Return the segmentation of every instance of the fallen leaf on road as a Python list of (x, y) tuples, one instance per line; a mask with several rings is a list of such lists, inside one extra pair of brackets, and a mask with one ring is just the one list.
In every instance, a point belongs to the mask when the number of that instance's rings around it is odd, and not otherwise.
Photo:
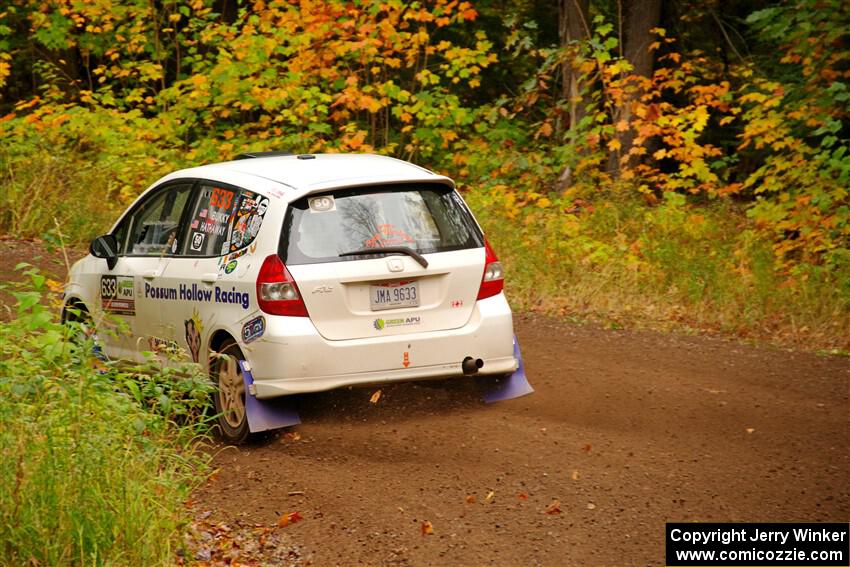
[(528, 500), (529, 496), (527, 492), (523, 491), (522, 491), (517, 494), (517, 498), (521, 500)]
[(593, 510), (596, 509), (596, 505), (593, 503), (588, 503), (587, 505), (587, 509), (589, 510)]
[(372, 404), (376, 404), (379, 400), (382, 394), (382, 392), (379, 388), (379, 390), (375, 391), (372, 396), (371, 395), (370, 401)]
[(560, 514), (561, 510), (560, 506), (561, 504), (559, 500), (555, 499), (547, 506), (544, 513), (551, 515)]
[(495, 495), (494, 491), (490, 491), (487, 495), (485, 499), (485, 500), (489, 502), (494, 496)]
[(466, 503), (468, 504), (472, 504), (476, 503), (476, 496), (474, 495), (467, 495), (465, 499)]
[(296, 432), (286, 432), (282, 437), (282, 442), (287, 441), (297, 441), (301, 439), (301, 437), (300, 433)]
[(423, 521), (421, 525), (421, 534), (422, 536), (429, 535), (433, 535), (434, 532), (433, 527), (430, 521)]
[(592, 448), (592, 445), (588, 443), (588, 444), (583, 445), (582, 449), (583, 451), (588, 453), (591, 452)]
[(580, 476), (580, 474), (578, 470), (574, 470), (572, 473), (571, 478), (574, 482), (575, 481), (579, 480)]
[(756, 430), (753, 428), (746, 428), (746, 432), (749, 434), (751, 434)]
[(282, 515), (279, 519), (277, 523), (277, 527), (285, 527), (289, 524), (304, 520), (298, 511)]

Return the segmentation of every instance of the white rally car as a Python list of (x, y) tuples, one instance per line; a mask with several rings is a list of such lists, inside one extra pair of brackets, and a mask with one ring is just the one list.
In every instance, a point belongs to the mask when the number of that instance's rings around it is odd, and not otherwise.
[[(262, 400), (297, 393), (322, 391), (344, 386), (475, 374), (506, 375), (516, 370), (519, 362), (513, 347), (512, 313), (503, 293), (503, 268), (450, 179), (404, 161), (373, 155), (282, 155), (246, 154), (243, 159), (178, 171), (159, 180), (139, 197), (106, 235), (93, 240), (89, 254), (72, 267), (64, 304), (85, 311), (96, 322), (120, 317), (126, 324), (126, 333), (99, 333), (101, 347), (108, 357), (140, 360), (143, 352), (179, 346), (207, 368), (219, 387), (214, 399), (222, 435), (232, 443), (247, 438), (246, 395)], [(254, 383), (247, 393), (241, 372), (249, 367)]]

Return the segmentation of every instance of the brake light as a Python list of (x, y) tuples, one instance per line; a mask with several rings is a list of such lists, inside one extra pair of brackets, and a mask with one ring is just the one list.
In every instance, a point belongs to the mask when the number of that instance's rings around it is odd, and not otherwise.
[(477, 299), (479, 300), (494, 296), (502, 292), (504, 285), (504, 274), (502, 266), (489, 243), (485, 239), (485, 267)]
[(307, 317), (308, 313), (295, 281), (284, 264), (276, 254), (266, 257), (260, 269), (256, 284), (258, 303), (262, 311), (268, 314), (277, 315)]

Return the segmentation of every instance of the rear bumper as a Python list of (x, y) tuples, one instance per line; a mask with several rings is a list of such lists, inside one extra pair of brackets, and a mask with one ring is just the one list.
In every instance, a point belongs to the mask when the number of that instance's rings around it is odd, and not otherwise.
[(458, 376), (462, 375), (461, 362), (466, 357), (481, 359), (484, 363), (478, 374), (508, 374), (517, 369), (518, 362), (514, 355), (512, 314), (503, 294), (477, 302), (471, 320), (463, 327), (451, 330), (339, 341), (329, 341), (321, 336), (308, 318), (269, 316), (265, 336), (241, 348), (251, 365), (256, 398), (263, 399), (299, 393), (324, 391), (346, 386)]

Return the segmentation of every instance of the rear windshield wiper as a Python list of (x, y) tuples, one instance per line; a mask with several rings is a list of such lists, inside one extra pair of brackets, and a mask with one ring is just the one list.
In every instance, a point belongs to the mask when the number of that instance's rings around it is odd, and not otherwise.
[(339, 257), (359, 255), (397, 254), (403, 254), (411, 256), (415, 260), (424, 268), (428, 268), (428, 261), (418, 252), (406, 246), (385, 246), (387, 247), (368, 248), (340, 253)]

